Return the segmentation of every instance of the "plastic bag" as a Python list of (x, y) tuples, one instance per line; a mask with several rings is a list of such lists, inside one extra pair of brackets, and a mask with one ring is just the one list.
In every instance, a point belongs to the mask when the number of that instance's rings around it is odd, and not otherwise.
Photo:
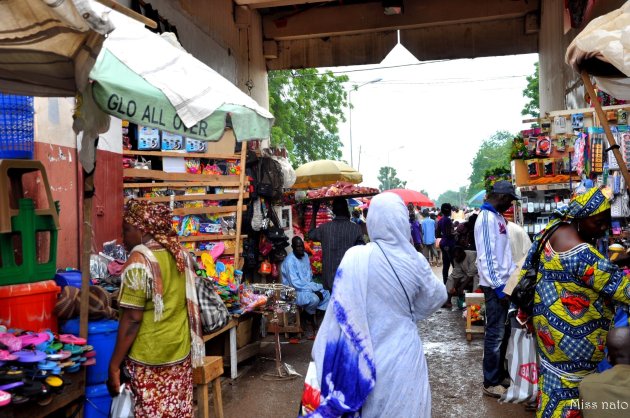
[(311, 361), (307, 370), (301, 402), (300, 412), (299, 416), (305, 416), (314, 411), (319, 407), (321, 399), (321, 391), (318, 379), (317, 378), (317, 371), (315, 362)]
[(110, 411), (110, 418), (134, 418), (134, 400), (133, 395), (130, 388), (127, 387), (125, 383), (120, 386), (120, 394), (112, 399)]
[(533, 334), (528, 334), (527, 330), (517, 326), (513, 326), (508, 344), (506, 357), (508, 364), (508, 371), (512, 381), (510, 386), (500, 399), (500, 402), (511, 403), (524, 403), (536, 401), (538, 389), (538, 367), (536, 355), (536, 339)]
[(295, 184), (296, 180), (296, 175), (295, 171), (287, 158), (275, 156), (272, 156), (272, 158), (277, 161), (280, 165), (282, 169), (283, 181), (283, 188), (291, 188)]

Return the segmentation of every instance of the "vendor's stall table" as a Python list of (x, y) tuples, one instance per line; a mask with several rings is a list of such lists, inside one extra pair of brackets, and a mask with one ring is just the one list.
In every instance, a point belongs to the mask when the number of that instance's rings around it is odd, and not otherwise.
[(19, 405), (13, 405), (4, 407), (0, 409), (0, 418), (43, 418), (57, 411), (67, 407), (72, 403), (76, 403), (75, 408), (82, 408), (83, 400), (85, 395), (86, 379), (85, 369), (81, 369), (79, 372), (66, 375), (73, 382), (64, 388), (62, 393), (58, 394), (53, 394), (53, 400), (49, 405), (41, 406), (34, 401)]
[(471, 316), (472, 312), (470, 306), (474, 304), (481, 305), (485, 303), (485, 298), (483, 293), (465, 293), (465, 301), (467, 309), (466, 322), (466, 337), (467, 341), (472, 341), (472, 334), (477, 333), (483, 334), (485, 331), (485, 327), (472, 325), (472, 318)]

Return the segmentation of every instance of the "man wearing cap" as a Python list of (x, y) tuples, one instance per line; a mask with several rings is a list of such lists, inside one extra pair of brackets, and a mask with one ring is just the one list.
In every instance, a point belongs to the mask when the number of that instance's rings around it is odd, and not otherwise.
[(479, 284), (484, 293), (486, 310), (486, 324), (484, 344), (483, 371), (483, 394), (499, 398), (506, 390), (502, 384), (508, 376), (504, 366), (507, 341), (510, 334), (509, 328), (505, 325), (509, 303), (507, 296), (503, 292), (505, 285), (511, 274), (516, 268), (512, 258), (509, 240), (507, 222), (501, 213), (509, 209), (513, 201), (519, 199), (512, 184), (508, 181), (503, 180), (495, 183), (487, 196), (475, 225), (474, 231), (477, 254), (477, 264), (479, 276)]

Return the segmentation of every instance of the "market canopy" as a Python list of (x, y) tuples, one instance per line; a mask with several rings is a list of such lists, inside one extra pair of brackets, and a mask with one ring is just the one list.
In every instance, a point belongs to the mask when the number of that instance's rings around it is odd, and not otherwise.
[(472, 198), (468, 200), (467, 205), (468, 207), (479, 208), (484, 202), (486, 194), (486, 190), (481, 190), (481, 191), (475, 194)]
[(316, 188), (328, 186), (338, 181), (344, 181), (355, 184), (363, 182), (363, 175), (345, 163), (339, 161), (327, 160), (318, 160), (304, 164), (296, 169), (296, 182), (292, 187), (296, 189), (303, 189)]
[(3, 93), (33, 96), (74, 96), (87, 85), (88, 74), (101, 48), (105, 35), (113, 30), (113, 26), (106, 16), (95, 12), (92, 8), (89, 0), (62, 0), (54, 1), (32, 0), (5, 0), (0, 2), (0, 89)]
[(593, 20), (577, 35), (568, 48), (565, 57), (566, 62), (578, 72), (585, 71), (595, 77), (598, 87), (612, 96), (618, 99), (630, 100), (630, 49), (630, 2), (627, 2), (620, 8)]
[(383, 192), (386, 193), (394, 193), (400, 196), (406, 204), (412, 203), (416, 206), (425, 207), (435, 207), (435, 203), (429, 199), (429, 197), (419, 192), (413, 190), (407, 189), (390, 189)]
[(220, 139), (225, 129), (228, 115), (237, 140), (269, 139), (273, 117), (269, 111), (262, 107), (228, 80), (184, 50), (177, 42), (146, 30), (144, 26), (121, 15), (115, 20), (116, 28), (108, 37), (90, 75), (93, 82), (92, 93), (97, 104), (106, 113), (142, 125), (206, 141), (215, 141)]

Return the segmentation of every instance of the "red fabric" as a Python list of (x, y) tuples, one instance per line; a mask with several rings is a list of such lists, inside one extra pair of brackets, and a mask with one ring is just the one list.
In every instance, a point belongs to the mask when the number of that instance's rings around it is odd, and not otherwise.
[(187, 418), (193, 418), (193, 390), (192, 367), (190, 356), (183, 362), (175, 365), (159, 366), (147, 366), (129, 360), (125, 362), (131, 376), (130, 386), (133, 393), (135, 402), (134, 409), (135, 417)]

